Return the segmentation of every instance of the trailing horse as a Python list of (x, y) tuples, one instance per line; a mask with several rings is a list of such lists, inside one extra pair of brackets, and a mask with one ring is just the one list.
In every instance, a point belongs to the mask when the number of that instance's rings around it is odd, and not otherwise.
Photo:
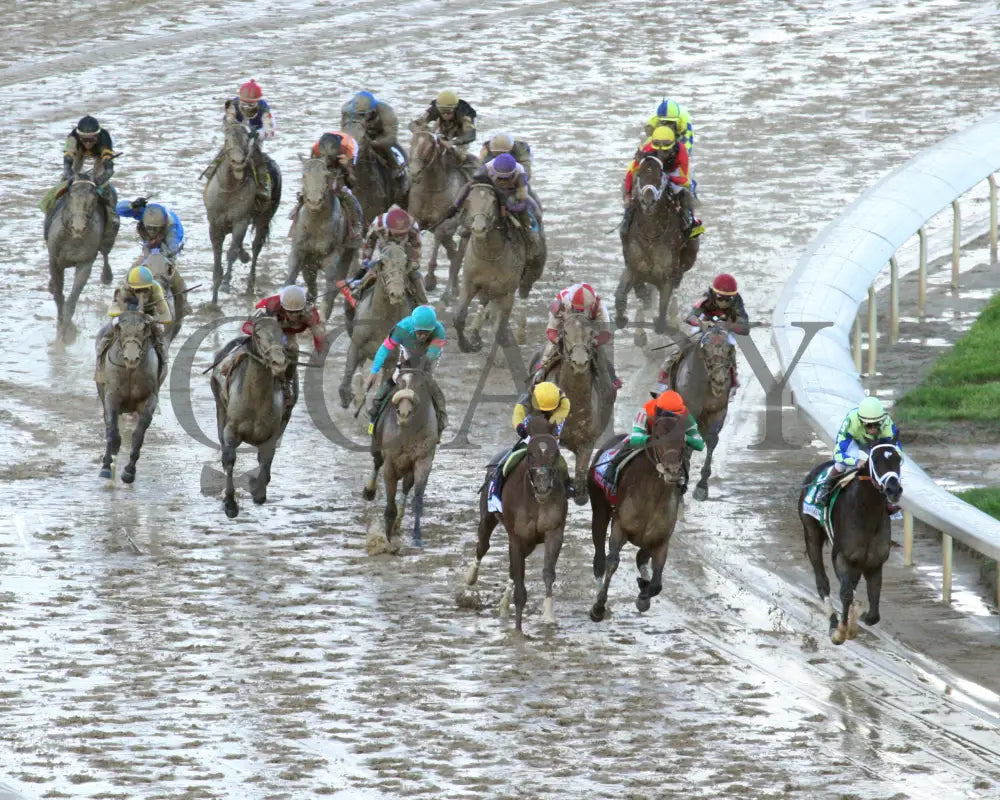
[[(258, 151), (259, 145), (257, 134), (238, 122), (225, 128), (225, 141), (218, 165), (209, 180), (203, 193), (209, 224), (209, 234), (213, 251), (213, 283), (212, 304), (218, 304), (218, 293), (221, 286), (230, 287), (233, 265), (238, 256), (243, 263), (251, 262), (247, 290), (248, 296), (254, 293), (258, 256), (270, 233), (270, 225), (281, 198), (281, 173), (276, 163), (268, 156)], [(255, 174), (254, 160), (258, 154), (270, 178), (270, 198), (265, 202), (259, 202), (257, 195), (257, 184), (264, 180), (264, 176)], [(255, 230), (251, 256), (243, 247), (244, 238), (251, 224)], [(232, 234), (227, 252), (225, 273), (222, 267), (222, 253), (225, 237)]]
[(457, 256), (457, 247), (453, 237), (458, 225), (457, 218), (441, 221), (457, 199), (465, 183), (465, 178), (456, 160), (452, 149), (443, 144), (438, 134), (425, 130), (419, 130), (414, 133), (411, 143), (409, 168), (411, 182), (407, 207), (410, 214), (417, 222), (421, 230), (433, 232), (434, 241), (424, 283), (428, 290), (434, 290), (437, 282), (435, 274), (439, 246), (444, 246), (450, 263)]
[(659, 159), (654, 156), (648, 156), (642, 159), (635, 177), (635, 209), (631, 223), (623, 237), (623, 252), (625, 267), (615, 294), (615, 323), (618, 328), (627, 326), (626, 307), (628, 292), (648, 284), (657, 287), (659, 298), (658, 310), (654, 325), (655, 333), (665, 333), (667, 328), (667, 309), (673, 293), (679, 285), (684, 273), (694, 265), (700, 244), (698, 238), (688, 240), (684, 235), (680, 211), (667, 185), (669, 180)]
[(486, 479), (480, 490), (478, 538), (476, 561), (468, 570), (465, 583), (470, 586), (476, 583), (481, 562), (489, 549), (492, 532), (501, 520), (508, 534), (510, 578), (502, 605), (506, 608), (513, 590), (516, 615), (516, 630), (522, 631), (522, 617), (527, 597), (525, 582), (525, 561), (539, 544), (544, 544), (543, 580), (545, 584), (544, 621), (554, 623), (553, 592), (557, 561), (561, 550), (568, 507), (567, 497), (560, 467), (559, 441), (552, 435), (547, 420), (539, 415), (529, 421), (526, 453), (505, 479), (501, 493), (503, 512), (488, 511), (490, 481), (494, 469), (488, 469)]
[[(117, 216), (108, 210), (98, 193), (98, 185), (90, 179), (78, 178), (70, 182), (65, 192), (55, 203), (50, 213), (46, 216), (44, 232), (49, 259), (49, 291), (53, 295), (57, 309), (57, 333), (61, 339), (74, 330), (72, 319), (76, 305), (89, 276), (98, 253), (103, 255), (102, 283), (109, 284), (113, 279), (107, 255), (114, 243), (120, 223)], [(75, 268), (73, 285), (68, 297), (64, 298), (64, 273), (67, 268)]]
[[(594, 546), (593, 572), (600, 588), (590, 612), (591, 620), (598, 621), (604, 619), (609, 586), (620, 561), (620, 552), (626, 541), (637, 547), (636, 564), (640, 574), (637, 580), (640, 591), (635, 602), (640, 613), (649, 610), (651, 598), (659, 594), (662, 588), (662, 573), (667, 558), (669, 542), (675, 527), (680, 499), (678, 482), (683, 476), (683, 456), (685, 445), (684, 419), (670, 416), (659, 416), (653, 419), (650, 440), (630, 461), (620, 467), (616, 494), (617, 504), (613, 505), (595, 478), (595, 469), (604, 462), (606, 453), (622, 443), (623, 435), (617, 434), (604, 442), (596, 454), (589, 475), (588, 488), (592, 512), (592, 535)], [(611, 536), (607, 554), (605, 554), (605, 542), (609, 521), (611, 525)]]
[[(358, 141), (358, 151), (355, 166), (355, 185), (354, 192), (363, 210), (363, 229), (367, 230), (372, 221), (380, 214), (385, 213), (394, 203), (406, 208), (409, 178), (405, 174), (407, 167), (388, 163), (382, 155), (371, 145), (370, 140), (362, 128), (350, 127), (346, 131)], [(398, 170), (404, 170), (404, 176), (401, 189), (397, 189), (397, 180), (394, 173)]]
[[(435, 453), (439, 434), (435, 412), (427, 382), (430, 378), (427, 370), (429, 364), (423, 355), (410, 351), (407, 363), (400, 363), (395, 387), (375, 425), (371, 445), (374, 469), (363, 491), (364, 500), (374, 500), (379, 471), (385, 466), (384, 478), (386, 501), (384, 513), (386, 539), (390, 541), (401, 525), (409, 492), (414, 488), (414, 514), (413, 545), (422, 548), (421, 520), (425, 490)], [(403, 480), (403, 501), (397, 506), (396, 501), (397, 483)]]
[(377, 277), (374, 287), (365, 294), (353, 315), (348, 315), (348, 327), (351, 338), (339, 393), (342, 407), (347, 408), (352, 400), (351, 380), (357, 369), (369, 359), (373, 359), (380, 345), (396, 324), (410, 313), (415, 305), (414, 298), (407, 296), (407, 254), (401, 246), (391, 243), (379, 248), (379, 258), (371, 268)]
[(699, 480), (692, 495), (696, 500), (708, 499), (708, 484), (714, 452), (727, 416), (735, 357), (735, 346), (728, 330), (719, 324), (712, 324), (696, 335), (696, 341), (684, 344), (685, 349), (674, 366), (669, 383), (682, 397), (698, 424), (699, 431), (706, 444), (706, 453)]
[(330, 174), (323, 158), (303, 159), (302, 202), (295, 225), (294, 237), (289, 255), (286, 285), (294, 284), (301, 269), (310, 300), (317, 298), (317, 276), (321, 268), (325, 275), (327, 295), (324, 318), (329, 318), (333, 305), (336, 281), (345, 279), (356, 251), (347, 247), (349, 233), (345, 215), (340, 199), (330, 185)]
[[(814, 571), (818, 595), (830, 607), (829, 630), (833, 643), (840, 644), (856, 636), (856, 618), (852, 611), (854, 592), (862, 575), (866, 581), (869, 609), (860, 619), (867, 625), (875, 625), (880, 619), (880, 598), (883, 565), (889, 556), (891, 527), (888, 503), (895, 505), (902, 494), (900, 471), (902, 456), (895, 444), (881, 443), (871, 447), (866, 469), (845, 474), (839, 493), (833, 493), (829, 499), (826, 526), (805, 511), (805, 502), (810, 486), (833, 462), (829, 461), (814, 468), (809, 472), (798, 500), (799, 515), (803, 525), (807, 553)], [(830, 601), (830, 585), (823, 561), (823, 548), (828, 537), (831, 542), (831, 559), (840, 584), (841, 613), (840, 618)]]
[[(152, 319), (139, 311), (127, 310), (120, 314), (114, 327), (111, 341), (105, 354), (104, 383), (97, 382), (98, 395), (102, 403), (106, 438), (106, 448), (99, 476), (110, 481), (114, 480), (113, 464), (121, 445), (119, 422), (121, 414), (133, 413), (139, 415), (133, 435), (130, 459), (122, 473), (122, 481), (130, 485), (135, 479), (136, 466), (144, 439), (158, 402), (158, 394), (161, 378), (161, 366), (152, 342)], [(98, 347), (102, 339), (98, 336)]]
[(216, 404), (218, 435), (222, 450), (222, 462), (226, 477), (224, 507), (228, 518), (235, 518), (239, 512), (233, 479), (237, 448), (245, 442), (257, 447), (258, 473), (251, 481), (251, 493), (255, 504), (265, 504), (267, 487), (271, 476), (271, 466), (278, 442), (288, 422), (294, 397), (288, 399), (286, 384), (287, 357), (280, 325), (274, 317), (262, 316), (254, 318), (250, 339), (244, 349), (238, 349), (214, 368), (211, 378), (211, 385)]

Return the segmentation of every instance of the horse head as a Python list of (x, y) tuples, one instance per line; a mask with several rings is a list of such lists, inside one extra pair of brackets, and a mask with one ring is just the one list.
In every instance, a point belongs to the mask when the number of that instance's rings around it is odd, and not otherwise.
[(251, 157), (256, 136), (245, 125), (238, 123), (232, 123), (226, 127), (224, 151), (231, 170), (236, 178), (242, 180), (246, 166)]
[(563, 327), (562, 340), (563, 355), (574, 373), (582, 374), (588, 371), (594, 356), (594, 341), (593, 332), (590, 324), (583, 314), (571, 314), (566, 317)]
[(643, 213), (648, 215), (654, 212), (661, 199), (666, 188), (667, 178), (660, 160), (654, 156), (648, 155), (641, 160), (636, 176), (636, 191), (640, 209)]
[(440, 141), (440, 137), (435, 133), (425, 129), (420, 129), (415, 132), (412, 139), (409, 158), (410, 166), (410, 176), (412, 184), (419, 184), (423, 179), (423, 173), (435, 163), (442, 155), (444, 148)]
[(676, 483), (683, 476), (683, 459), (685, 443), (685, 420), (680, 417), (669, 414), (659, 414), (653, 420), (651, 427), (651, 434), (646, 447), (647, 454), (653, 461), (662, 480), (668, 483)]
[(402, 303), (405, 297), (407, 265), (407, 256), (403, 246), (390, 243), (380, 247), (379, 254), (379, 261), (376, 266), (377, 274), (389, 303), (394, 306)]
[(129, 370), (136, 370), (146, 358), (151, 342), (150, 318), (142, 312), (137, 310), (126, 310), (119, 315), (116, 327), (119, 347), (119, 353), (122, 360), (122, 366)]
[(302, 197), (304, 205), (311, 211), (320, 211), (329, 201), (330, 179), (329, 171), (324, 160), (319, 158), (310, 158), (303, 161), (302, 180)]
[(413, 418), (422, 400), (422, 386), (424, 371), (421, 363), (421, 367), (405, 366), (400, 368), (396, 389), (392, 396), (391, 401), (396, 408), (397, 420), (401, 427), (408, 425)]
[(724, 328), (717, 324), (713, 324), (700, 335), (698, 345), (707, 371), (709, 376), (710, 384), (715, 394), (721, 393), (730, 379), (730, 370), (734, 353), (734, 347), (730, 340), (730, 333)]
[(78, 237), (83, 235), (87, 230), (90, 224), (90, 219), (98, 199), (96, 183), (87, 179), (75, 179), (69, 185), (65, 219), (71, 233)]
[[(561, 482), (559, 466), (559, 447), (557, 439), (549, 432), (549, 426), (544, 417), (538, 416), (529, 423), (529, 431), (530, 439), (528, 443), (526, 460), (528, 473), (528, 480), (536, 500), (540, 503), (544, 502)], [(536, 419), (545, 426), (538, 425)], [(533, 428), (541, 432), (533, 432)]]
[(500, 202), (497, 192), (490, 184), (482, 183), (476, 183), (471, 188), (465, 202), (465, 215), (469, 222), (469, 227), (474, 237), (481, 238), (488, 234), (490, 230), (498, 228), (500, 217)]
[(878, 443), (873, 446), (869, 452), (868, 465), (869, 474), (874, 484), (890, 503), (897, 504), (902, 494), (902, 490), (900, 472), (902, 456), (897, 446), (892, 443)]
[(288, 361), (284, 343), (284, 334), (278, 322), (274, 317), (266, 316), (261, 316), (253, 319), (250, 347), (251, 354), (260, 362), (269, 369), (274, 377), (283, 377), (286, 370)]

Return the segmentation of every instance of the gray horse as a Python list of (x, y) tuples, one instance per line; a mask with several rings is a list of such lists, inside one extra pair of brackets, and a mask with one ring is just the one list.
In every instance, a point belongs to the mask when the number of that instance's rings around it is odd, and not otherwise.
[(240, 350), (216, 366), (211, 377), (211, 384), (216, 403), (218, 435), (222, 449), (222, 462), (226, 477), (224, 508), (228, 518), (235, 518), (240, 511), (236, 501), (233, 474), (237, 448), (244, 442), (257, 447), (259, 468), (257, 476), (251, 480), (251, 492), (255, 504), (265, 504), (267, 487), (271, 476), (271, 466), (279, 440), (287, 424), (291, 410), (286, 403), (285, 375), (287, 360), (281, 327), (274, 317), (262, 316), (254, 319), (251, 336), (245, 350)]
[(317, 297), (317, 273), (322, 269), (326, 281), (327, 299), (323, 318), (328, 318), (332, 310), (334, 298), (331, 294), (337, 281), (345, 278), (356, 251), (346, 247), (348, 232), (345, 215), (339, 198), (330, 186), (330, 174), (323, 158), (303, 159), (302, 204), (295, 225), (294, 237), (289, 255), (286, 285), (294, 284), (301, 269), (304, 275), (307, 291), (311, 300)]
[(408, 202), (408, 211), (423, 231), (430, 231), (435, 236), (424, 284), (427, 290), (433, 290), (437, 283), (435, 272), (439, 247), (444, 246), (450, 263), (457, 256), (457, 247), (453, 237), (459, 222), (454, 218), (442, 221), (445, 215), (453, 205), (465, 183), (465, 179), (451, 149), (442, 143), (438, 134), (425, 130), (415, 132), (411, 141), (409, 170), (411, 183)]
[(166, 258), (156, 252), (146, 257), (142, 263), (152, 272), (154, 278), (160, 285), (163, 291), (165, 300), (170, 311), (172, 322), (164, 328), (165, 343), (169, 345), (180, 331), (185, 313), (185, 304), (182, 297), (174, 297), (171, 277), (173, 268)]
[(377, 276), (375, 286), (362, 299), (353, 317), (348, 317), (348, 327), (351, 338), (346, 361), (344, 375), (339, 388), (339, 393), (342, 407), (347, 409), (352, 399), (351, 380), (357, 369), (374, 356), (382, 342), (396, 324), (410, 313), (415, 304), (413, 299), (407, 295), (407, 258), (405, 250), (399, 245), (389, 244), (380, 248), (378, 261), (371, 267)]
[[(386, 503), (384, 514), (386, 538), (390, 540), (400, 528), (410, 490), (415, 487), (413, 506), (414, 512), (413, 545), (422, 548), (421, 520), (425, 490), (435, 453), (439, 434), (431, 396), (426, 384), (428, 363), (423, 356), (411, 351), (407, 362), (400, 365), (396, 385), (388, 404), (376, 423), (371, 446), (374, 464), (373, 471), (363, 490), (363, 498), (370, 501), (374, 499), (379, 471), (385, 466), (384, 481), (386, 493)], [(396, 502), (397, 484), (401, 478), (403, 482), (403, 501), (397, 506)]]
[(119, 419), (121, 414), (134, 413), (138, 415), (137, 425), (133, 434), (130, 459), (122, 474), (122, 481), (130, 485), (135, 479), (136, 465), (144, 439), (158, 402), (160, 363), (152, 343), (151, 318), (138, 311), (129, 310), (123, 312), (117, 319), (110, 345), (105, 355), (104, 383), (97, 383), (97, 391), (103, 407), (106, 438), (106, 449), (99, 476), (114, 481), (113, 463), (121, 446)]
[(566, 395), (570, 402), (570, 412), (560, 436), (560, 445), (573, 451), (575, 458), (574, 481), (575, 501), (579, 506), (587, 503), (587, 473), (595, 443), (607, 429), (613, 415), (614, 393), (606, 367), (597, 360), (593, 329), (583, 315), (571, 314), (565, 319), (560, 346), (560, 356), (557, 364), (553, 366), (546, 378), (554, 382)]
[(711, 474), (712, 457), (727, 415), (732, 378), (732, 369), (735, 358), (735, 347), (730, 341), (730, 333), (722, 326), (715, 324), (708, 326), (685, 351), (674, 368), (668, 384), (681, 394), (687, 407), (697, 421), (700, 433), (706, 444), (706, 454), (699, 481), (693, 493), (694, 499), (703, 500), (708, 499), (708, 481)]
[[(50, 290), (57, 306), (57, 332), (60, 337), (71, 335), (74, 327), (72, 321), (78, 299), (90, 275), (93, 264), (99, 252), (103, 255), (102, 283), (110, 284), (113, 278), (107, 256), (114, 243), (120, 223), (117, 214), (111, 214), (110, 227), (106, 219), (109, 214), (98, 194), (98, 185), (92, 180), (79, 178), (71, 181), (65, 194), (56, 201), (52, 211), (46, 218), (44, 233), (49, 256)], [(64, 302), (64, 273), (67, 268), (75, 268), (73, 287)]]
[(654, 322), (654, 330), (658, 333), (666, 333), (668, 305), (685, 272), (695, 265), (700, 239), (687, 240), (683, 234), (681, 217), (667, 183), (661, 162), (655, 156), (646, 156), (640, 163), (636, 176), (636, 208), (632, 222), (623, 238), (623, 252), (625, 267), (615, 293), (615, 323), (619, 329), (627, 324), (626, 309), (627, 295), (631, 289), (640, 290), (646, 283), (656, 287), (659, 294), (658, 312)]
[[(281, 198), (281, 174), (275, 162), (264, 154), (263, 159), (270, 176), (270, 200), (262, 205), (257, 202), (257, 183), (264, 176), (255, 176), (253, 167), (254, 151), (258, 146), (256, 134), (239, 123), (226, 126), (225, 139), (221, 161), (204, 189), (203, 197), (209, 222), (209, 232), (214, 258), (212, 303), (217, 305), (220, 286), (230, 287), (233, 265), (238, 256), (242, 262), (251, 264), (247, 290), (248, 295), (253, 295), (258, 256), (269, 235), (270, 224)], [(244, 238), (251, 224), (255, 230), (251, 256), (243, 247)], [(225, 273), (222, 267), (222, 253), (225, 237), (231, 234)]]

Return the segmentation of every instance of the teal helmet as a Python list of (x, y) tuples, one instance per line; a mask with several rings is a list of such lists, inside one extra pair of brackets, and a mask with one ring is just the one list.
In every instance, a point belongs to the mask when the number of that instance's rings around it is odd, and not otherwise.
[(438, 321), (434, 308), (429, 305), (423, 305), (416, 308), (411, 315), (415, 331), (434, 331)]

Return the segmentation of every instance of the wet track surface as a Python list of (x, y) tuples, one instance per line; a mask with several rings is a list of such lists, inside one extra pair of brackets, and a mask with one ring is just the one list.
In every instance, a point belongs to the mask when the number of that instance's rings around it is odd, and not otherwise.
[[(821, 453), (787, 413), (787, 438), (805, 449), (778, 452), (747, 449), (760, 438), (763, 393), (742, 359), (743, 384), (719, 446), (709, 503), (690, 502), (672, 543), (662, 594), (644, 617), (635, 612), (631, 548), (612, 584), (609, 620), (594, 625), (585, 614), (594, 594), (588, 509), (572, 507), (555, 590), (556, 627), (541, 623), (541, 556), (530, 559), (525, 637), (495, 614), (506, 573), (506, 539), (499, 530), (479, 580), (479, 610), (457, 607), (454, 597), (474, 548), (476, 491), (487, 456), (509, 441), (509, 401), (482, 403), (474, 411), (469, 448), (439, 450), (428, 491), (424, 550), (371, 558), (365, 536), (381, 519), (381, 504), (359, 499), (368, 456), (332, 445), (298, 407), (277, 455), (266, 507), (241, 494), (241, 517), (227, 521), (218, 494), (202, 492), (203, 468), (219, 456), (187, 435), (176, 417), (187, 392), (164, 391), (132, 486), (106, 490), (97, 476), (104, 432), (92, 379), (93, 340), (110, 296), (94, 271), (77, 313), (78, 340), (58, 345), (36, 200), (57, 178), (63, 138), (82, 113), (98, 115), (123, 153), (114, 179), (123, 199), (147, 193), (180, 213), (188, 236), (181, 262), (197, 311), (175, 344), (219, 315), (204, 307), (212, 262), (197, 175), (218, 147), (222, 102), (243, 79), (256, 77), (276, 111), (279, 135), (266, 146), (285, 172), (285, 198), (261, 263), (264, 291), (280, 285), (288, 248), (286, 216), (299, 184), (298, 154), (339, 121), (339, 106), (356, 89), (371, 88), (408, 122), (441, 87), (453, 86), (478, 108), (480, 133), (506, 128), (531, 142), (550, 246), (550, 263), (527, 306), (529, 350), (542, 341), (546, 304), (563, 284), (586, 278), (610, 295), (620, 272), (617, 188), (643, 121), (668, 88), (691, 109), (697, 133), (694, 164), (707, 230), (698, 263), (679, 291), (687, 304), (717, 271), (736, 272), (753, 318), (764, 322), (802, 247), (862, 189), (924, 145), (989, 110), (999, 80), (995, 3), (713, 3), (676, 37), (640, 3), (465, 2), (349, 3), (342, 7), (244, 2), (234, 23), (231, 6), (179, 2), (97, 3), (80, 12), (68, 37), (53, 2), (20, 3), (4, 13), (0, 83), (9, 133), (0, 139), (0, 281), (12, 310), (0, 322), (0, 502), (0, 777), (28, 797), (155, 798), (635, 797), (873, 798), (990, 797), (1000, 790), (996, 652), (951, 646), (966, 622), (940, 612), (906, 613), (907, 603), (932, 605), (924, 578), (898, 569), (888, 577), (880, 627), (839, 649), (829, 645), (793, 509), (796, 483)], [(623, 428), (655, 379), (658, 363), (622, 337), (615, 352), (626, 386), (615, 413)], [(438, 373), (457, 429), (486, 353), (464, 355), (450, 342)], [(230, 322), (206, 338), (195, 359), (189, 398), (203, 431), (214, 440), (214, 407), (203, 367), (237, 327)], [(333, 420), (359, 446), (366, 442), (357, 420), (335, 406), (344, 346), (337, 343), (324, 379)], [(130, 224), (124, 224), (111, 262), (118, 280), (137, 250)], [(515, 391), (506, 367), (496, 367), (486, 385), (496, 395)], [(252, 299), (235, 293), (222, 300), (226, 317), (244, 315)], [(752, 339), (774, 367), (766, 328)]]

